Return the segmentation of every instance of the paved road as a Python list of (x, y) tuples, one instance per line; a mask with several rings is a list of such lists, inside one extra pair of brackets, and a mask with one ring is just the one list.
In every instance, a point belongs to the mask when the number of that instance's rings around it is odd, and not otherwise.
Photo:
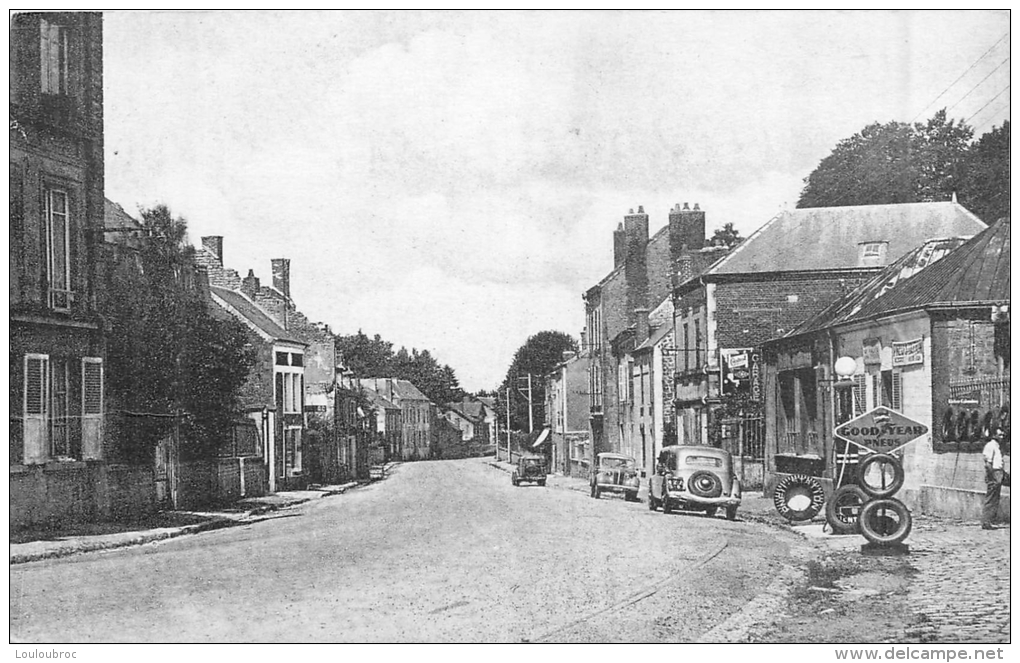
[(134, 548), (11, 567), (10, 634), (15, 642), (517, 642), (692, 641), (742, 608), (783, 569), (796, 536), (761, 524), (686, 514), (665, 515), (615, 497), (595, 501), (576, 491), (536, 486), (512, 487), (508, 476), (479, 459), (403, 464), (384, 482), (281, 512), (267, 521)]

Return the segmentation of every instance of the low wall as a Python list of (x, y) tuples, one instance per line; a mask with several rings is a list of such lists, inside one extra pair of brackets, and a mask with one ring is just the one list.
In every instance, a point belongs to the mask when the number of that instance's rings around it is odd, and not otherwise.
[[(941, 486), (922, 485), (917, 490), (905, 490), (896, 496), (904, 501), (907, 506), (923, 514), (960, 520), (979, 521), (982, 517), (984, 494), (983, 490), (964, 489)], [(1009, 523), (1011, 514), (1010, 503), (1010, 488), (1004, 486), (1001, 496), (998, 519)]]
[(152, 468), (145, 466), (111, 466), (99, 461), (83, 462), (60, 462), (26, 466), (11, 466), (9, 474), (9, 523), (12, 530), (34, 527), (57, 527), (61, 525), (115, 519), (121, 520), (144, 516), (156, 510), (155, 489)]

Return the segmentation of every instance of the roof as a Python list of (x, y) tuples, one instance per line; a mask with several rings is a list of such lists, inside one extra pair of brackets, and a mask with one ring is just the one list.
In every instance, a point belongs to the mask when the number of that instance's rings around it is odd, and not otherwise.
[(672, 325), (665, 324), (656, 328), (650, 333), (649, 337), (636, 348), (635, 349), (636, 352), (652, 348), (662, 340), (666, 335), (672, 331)]
[(429, 401), (428, 397), (421, 392), (414, 384), (407, 380), (399, 379), (394, 379), (394, 390), (400, 398), (423, 400)]
[(378, 392), (371, 388), (363, 387), (363, 390), (366, 396), (373, 405), (379, 406), (385, 409), (398, 410), (401, 408), (384, 397)]
[(211, 285), (210, 290), (214, 297), (222, 300), (232, 310), (231, 312), (244, 318), (249, 324), (264, 335), (276, 340), (292, 342), (303, 345), (307, 345), (295, 335), (285, 329), (272, 319), (270, 315), (258, 306), (241, 292), (218, 287)]
[(107, 229), (140, 229), (143, 227), (141, 223), (128, 214), (120, 205), (104, 197), (104, 227)]
[(846, 269), (858, 267), (857, 245), (864, 242), (888, 241), (887, 260), (894, 261), (931, 238), (972, 236), (986, 227), (976, 216), (955, 202), (923, 203), (807, 208), (781, 212), (748, 237), (728, 255), (705, 273), (709, 275), (794, 271)]
[(484, 419), (485, 413), (483, 404), (481, 402), (468, 400), (457, 402), (453, 402), (446, 404), (446, 408), (454, 410), (469, 419), (476, 420), (480, 420)]
[(957, 307), (967, 305), (983, 305), (1010, 302), (1010, 218), (1005, 217), (965, 243), (944, 258), (896, 288), (862, 307), (852, 318), (859, 319), (874, 317), (892, 312), (921, 308)]
[(823, 329), (849, 320), (865, 306), (895, 288), (900, 287), (910, 278), (948, 255), (966, 241), (962, 238), (932, 240), (924, 243), (881, 271), (877, 276), (790, 331), (786, 336), (791, 337)]

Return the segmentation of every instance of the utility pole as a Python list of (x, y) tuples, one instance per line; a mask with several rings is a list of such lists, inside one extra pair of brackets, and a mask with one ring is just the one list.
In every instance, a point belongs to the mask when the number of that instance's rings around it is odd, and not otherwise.
[(506, 391), (507, 403), (507, 422), (506, 420), (507, 428), (507, 462), (511, 464), (511, 428), (510, 423), (511, 401), (511, 390), (509, 386)]
[[(529, 434), (533, 433), (533, 410), (532, 387), (532, 376), (529, 372), (527, 375), (527, 394), (519, 387), (518, 388), (522, 395), (526, 395), (528, 400), (529, 426)], [(518, 381), (523, 380), (523, 377), (517, 377)]]

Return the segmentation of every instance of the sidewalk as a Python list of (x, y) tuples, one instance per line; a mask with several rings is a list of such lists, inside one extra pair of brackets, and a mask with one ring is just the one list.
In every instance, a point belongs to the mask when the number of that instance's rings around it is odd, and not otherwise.
[(371, 470), (369, 481), (351, 482), (342, 485), (310, 486), (308, 490), (279, 492), (263, 496), (243, 499), (230, 506), (210, 511), (181, 511), (161, 512), (143, 521), (134, 523), (104, 523), (88, 524), (56, 531), (32, 530), (12, 533), (9, 548), (11, 565), (90, 552), (133, 546), (257, 521), (268, 513), (302, 504), (317, 499), (341, 494), (359, 485), (384, 478), (386, 473), (396, 463), (391, 463)]

